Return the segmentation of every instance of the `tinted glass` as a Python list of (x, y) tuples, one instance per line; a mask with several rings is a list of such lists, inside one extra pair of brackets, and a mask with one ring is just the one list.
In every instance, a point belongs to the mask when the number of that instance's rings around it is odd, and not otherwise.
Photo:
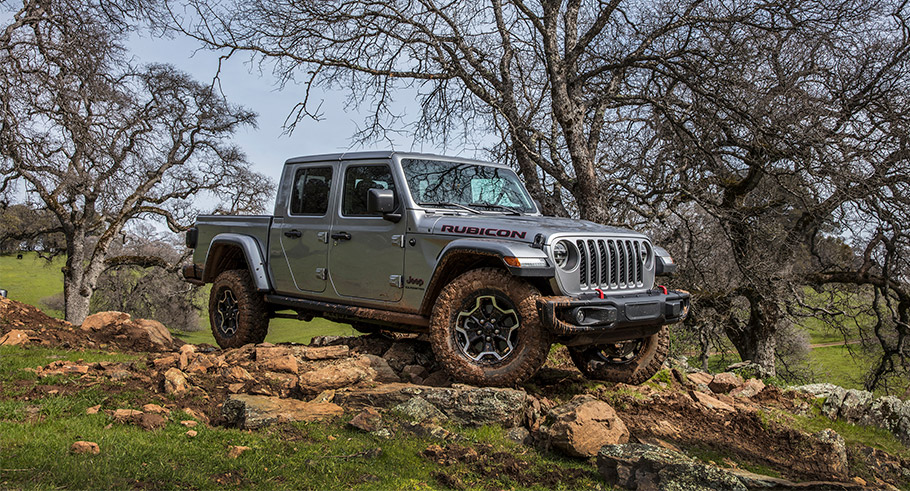
[(295, 175), (291, 196), (290, 213), (294, 215), (323, 215), (327, 212), (331, 185), (332, 171), (331, 167), (299, 168)]
[(368, 193), (370, 189), (385, 189), (394, 190), (395, 186), (389, 166), (385, 165), (348, 166), (345, 174), (342, 210), (343, 215), (349, 216), (380, 215), (368, 213), (367, 208)]

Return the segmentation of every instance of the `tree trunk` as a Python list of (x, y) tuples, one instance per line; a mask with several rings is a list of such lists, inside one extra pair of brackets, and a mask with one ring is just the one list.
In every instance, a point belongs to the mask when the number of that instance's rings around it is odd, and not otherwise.
[(85, 319), (89, 314), (91, 293), (84, 295), (81, 288), (75, 285), (71, 285), (69, 280), (65, 277), (64, 282), (65, 316), (65, 320), (74, 325), (79, 325), (83, 323)]
[(778, 307), (775, 303), (751, 292), (747, 296), (750, 303), (750, 315), (748, 321), (745, 325), (730, 325), (725, 330), (729, 338), (743, 361), (748, 360), (760, 366), (764, 372), (761, 376), (776, 376), (775, 362), (776, 334), (778, 319)]

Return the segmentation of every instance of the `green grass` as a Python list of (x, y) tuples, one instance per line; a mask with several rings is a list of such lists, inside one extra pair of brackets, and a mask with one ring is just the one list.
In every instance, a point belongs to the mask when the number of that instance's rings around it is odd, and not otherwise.
[(863, 358), (857, 350), (853, 355), (849, 352), (849, 347), (841, 345), (813, 349), (810, 354), (810, 365), (818, 380), (832, 383), (847, 388), (863, 389), (862, 379), (871, 367), (871, 362), (867, 359)]
[[(190, 438), (179, 421), (188, 417), (181, 411), (172, 412), (165, 428), (150, 432), (133, 425), (115, 423), (103, 410), (121, 408), (138, 408), (154, 399), (146, 392), (135, 390), (127, 392), (112, 391), (113, 382), (107, 382), (67, 395), (52, 395), (24, 400), (22, 391), (50, 382), (22, 369), (60, 360), (129, 362), (133, 357), (99, 352), (82, 352), (43, 348), (1, 347), (0, 352), (0, 460), (0, 489), (33, 488), (99, 489), (103, 488), (206, 489), (238, 488), (327, 489), (445, 489), (434, 476), (441, 471), (455, 476), (471, 488), (514, 489), (550, 489), (542, 485), (525, 486), (506, 475), (466, 462), (442, 466), (421, 455), (430, 444), (446, 444), (431, 437), (419, 437), (398, 428), (394, 439), (386, 439), (353, 429), (346, 424), (352, 415), (322, 423), (286, 423), (252, 432), (218, 427), (197, 426), (198, 436)], [(555, 471), (579, 476), (573, 487), (598, 488), (598, 479), (590, 463), (518, 446), (505, 438), (505, 430), (494, 426), (471, 429), (447, 426), (462, 436), (459, 445), (502, 452), (523, 460), (522, 475), (539, 476)], [(101, 454), (94, 456), (70, 454), (71, 443), (81, 440), (99, 443)], [(252, 449), (236, 460), (226, 456), (231, 445), (243, 445)], [(76, 384), (76, 376), (54, 377), (54, 385)], [(86, 416), (86, 408), (100, 404), (103, 412)], [(391, 415), (384, 420), (396, 424)]]
[[(49, 316), (63, 319), (63, 312), (55, 310), (44, 310), (41, 299), (63, 292), (63, 278), (60, 269), (66, 260), (60, 255), (51, 264), (40, 258), (34, 253), (26, 252), (21, 260), (16, 259), (16, 255), (0, 255), (0, 287), (7, 290), (10, 299), (39, 307)], [(312, 337), (328, 335), (349, 336), (359, 334), (346, 324), (341, 324), (319, 318), (308, 323), (291, 319), (271, 319), (267, 341), (274, 343), (292, 342), (308, 343)], [(204, 308), (200, 320), (202, 330), (193, 332), (171, 331), (178, 337), (186, 342), (194, 344), (206, 343), (214, 345), (215, 341), (208, 326), (208, 312)]]

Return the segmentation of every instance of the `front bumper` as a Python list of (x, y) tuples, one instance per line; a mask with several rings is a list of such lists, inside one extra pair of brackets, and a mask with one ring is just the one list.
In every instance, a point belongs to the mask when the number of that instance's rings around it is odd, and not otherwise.
[(684, 291), (657, 289), (653, 289), (642, 293), (622, 295), (606, 295), (602, 298), (595, 294), (577, 297), (540, 297), (537, 302), (538, 313), (544, 326), (564, 343), (570, 345), (615, 342), (649, 336), (659, 331), (662, 326), (681, 321), (688, 314), (690, 293)]

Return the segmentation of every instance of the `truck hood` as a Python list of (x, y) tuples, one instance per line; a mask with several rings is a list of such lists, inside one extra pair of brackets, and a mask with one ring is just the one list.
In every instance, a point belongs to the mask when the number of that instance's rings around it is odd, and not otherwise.
[(556, 217), (493, 215), (430, 216), (424, 216), (419, 221), (418, 229), (433, 234), (507, 239), (532, 242), (537, 234), (544, 234), (545, 243), (549, 243), (550, 237), (557, 234), (588, 235), (603, 234), (642, 237), (647, 237), (642, 234), (631, 230), (603, 225), (588, 221)]

